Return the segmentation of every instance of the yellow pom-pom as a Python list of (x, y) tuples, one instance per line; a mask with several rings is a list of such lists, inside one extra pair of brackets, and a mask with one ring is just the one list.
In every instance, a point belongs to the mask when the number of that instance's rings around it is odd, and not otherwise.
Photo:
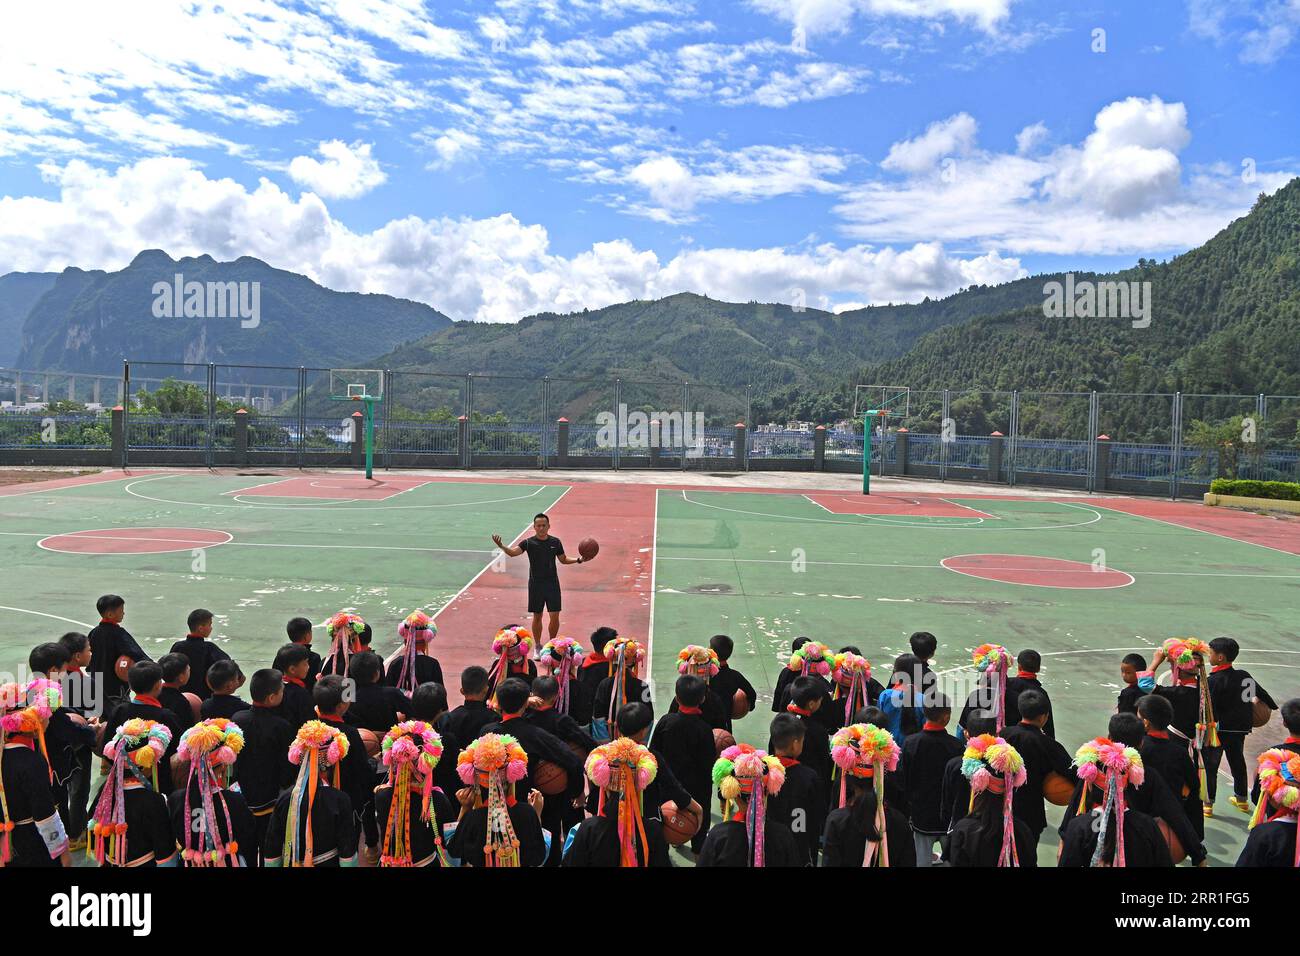
[(719, 786), (719, 791), (723, 798), (729, 801), (734, 800), (741, 792), (741, 787), (739, 781), (733, 776), (728, 776), (722, 780)]

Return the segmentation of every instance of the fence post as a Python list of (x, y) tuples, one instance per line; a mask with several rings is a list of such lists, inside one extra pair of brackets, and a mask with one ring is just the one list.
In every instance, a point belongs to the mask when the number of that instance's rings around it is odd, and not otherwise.
[(1017, 478), (1018, 449), (1020, 431), (1019, 418), (1019, 390), (1012, 390), (1010, 404), (1010, 427), (1009, 452), (1007, 456), (1007, 483), (1011, 486), (1015, 486)]
[(896, 432), (896, 473), (901, 476), (906, 476), (909, 472), (909, 449), (910, 431), (905, 427), (899, 427)]
[(659, 466), (660, 452), (660, 439), (661, 421), (652, 419), (649, 423), (649, 449), (650, 467), (655, 468)]
[(1172, 416), (1173, 420), (1173, 433), (1171, 437), (1171, 460), (1170, 493), (1171, 500), (1176, 500), (1179, 493), (1179, 482), (1182, 465), (1182, 392), (1175, 392), (1173, 400)]
[(818, 472), (825, 471), (825, 457), (826, 429), (824, 425), (819, 425), (815, 427), (814, 438), (813, 470)]
[(566, 417), (560, 417), (556, 423), (556, 462), (559, 467), (567, 467), (569, 451), (569, 435), (570, 423)]
[(1095, 437), (1096, 452), (1094, 461), (1093, 482), (1093, 491), (1104, 491), (1108, 489), (1108, 478), (1110, 463), (1110, 447), (1111, 438), (1104, 433)]
[(1000, 482), (1001, 471), (1003, 456), (1003, 445), (1005, 436), (999, 430), (991, 433), (989, 445), (989, 455), (987, 469), (987, 480), (993, 483)]
[(623, 420), (621, 404), (621, 380), (617, 378), (614, 381), (614, 409), (615, 423), (611, 465), (613, 470), (619, 470), (620, 464), (620, 449), (623, 437)]
[(947, 425), (950, 419), (950, 390), (946, 388), (942, 390), (942, 403), (940, 445), (940, 461), (939, 465), (940, 481), (945, 481), (949, 454), (949, 442), (944, 439), (947, 429)]
[(682, 384), (682, 427), (681, 431), (682, 445), (680, 467), (683, 471), (687, 468), (688, 458), (687, 454), (688, 450), (685, 443), (685, 436), (688, 432), (686, 419), (689, 412), (689, 383), (685, 381)]
[(541, 415), (539, 421), (539, 442), (540, 468), (545, 471), (548, 466), (548, 442), (550, 415), (550, 383), (549, 376), (544, 376), (542, 383)]
[(235, 414), (235, 424), (233, 440), (234, 461), (237, 465), (248, 465), (248, 414), (246, 409), (240, 407)]
[(734, 466), (737, 471), (745, 470), (745, 461), (747, 453), (747, 431), (745, 422), (737, 422), (735, 426), (735, 433), (733, 441), (733, 456)]
[(111, 429), (112, 461), (115, 466), (125, 470), (127, 466), (125, 426), (125, 411), (124, 406), (119, 404), (111, 410)]
[(354, 469), (360, 469), (365, 467), (365, 432), (364, 417), (360, 410), (352, 413), (351, 419), (352, 423), (351, 464)]
[(457, 442), (460, 467), (469, 469), (470, 459), (468, 416), (462, 415), (457, 418)]

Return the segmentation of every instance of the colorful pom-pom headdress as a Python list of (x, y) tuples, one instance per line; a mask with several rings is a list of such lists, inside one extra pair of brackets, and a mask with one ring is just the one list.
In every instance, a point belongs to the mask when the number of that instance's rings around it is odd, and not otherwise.
[(1013, 791), (1026, 783), (1027, 775), (1023, 759), (1017, 750), (1000, 737), (989, 734), (983, 734), (970, 739), (963, 754), (961, 768), (970, 785), (972, 809), (976, 795), (985, 792), (1002, 795), (1003, 808), (1003, 839), (998, 861), (998, 867), (1020, 867), (1014, 832)]
[[(34, 737), (49, 766), (50, 763), (44, 733), (46, 725), (51, 715), (63, 703), (59, 683), (43, 678), (36, 678), (25, 685), (6, 683), (0, 686), (0, 774), (6, 742), (12, 737), (29, 736)], [(12, 858), (11, 836), (15, 826), (9, 808), (2, 775), (0, 776), (0, 867), (5, 866)], [(53, 781), (52, 767), (49, 778)]]
[(879, 847), (871, 841), (867, 841), (862, 866), (889, 866), (888, 842), (885, 825), (884, 774), (896, 770), (901, 751), (897, 743), (888, 731), (873, 724), (852, 724), (838, 730), (830, 740), (831, 757), (840, 774), (840, 807), (848, 803), (847, 780), (849, 776), (871, 779), (876, 796), (876, 828), (881, 837)]
[(814, 641), (808, 641), (792, 654), (787, 666), (789, 670), (796, 672), (801, 676), (811, 675), (825, 677), (830, 674), (832, 663), (832, 653), (827, 645)]
[(696, 676), (708, 682), (712, 677), (716, 676), (719, 670), (719, 660), (716, 652), (712, 648), (698, 645), (689, 645), (680, 651), (677, 658), (679, 674)]
[[(233, 721), (225, 718), (213, 718), (201, 722), (184, 731), (176, 752), (190, 763), (190, 770), (184, 798), (184, 820), (193, 821), (190, 804), (193, 785), (197, 780), (203, 825), (196, 834), (194, 826), (188, 826), (182, 858), (188, 866), (239, 866), (238, 847), (226, 797), (222, 789), (228, 785), (231, 770), (244, 745), (243, 729)], [(229, 841), (222, 845), (218, 819), (218, 808), (224, 817)]]
[(570, 712), (570, 682), (578, 674), (585, 652), (577, 641), (566, 637), (557, 637), (543, 644), (537, 661), (539, 668), (555, 677), (558, 684), (558, 693), (556, 703), (556, 710), (564, 715)]
[(979, 646), (972, 653), (973, 664), (978, 672), (987, 678), (987, 689), (992, 695), (996, 726), (996, 730), (999, 734), (1005, 725), (1006, 709), (1006, 690), (1012, 656), (1006, 648), (999, 645), (985, 643)]
[(401, 690), (409, 694), (414, 692), (419, 682), (416, 673), (416, 657), (436, 637), (437, 628), (431, 618), (422, 610), (416, 610), (407, 616), (398, 627), (398, 634), (404, 643), (401, 653), (401, 663), (396, 686)]
[(638, 676), (640, 667), (644, 659), (645, 651), (641, 644), (627, 637), (617, 637), (607, 644), (605, 653), (609, 661), (609, 675), (614, 678), (610, 700), (610, 706), (606, 719), (612, 725), (619, 710), (627, 703), (627, 678)]
[[(340, 762), (346, 757), (349, 750), (348, 739), (342, 732), (320, 720), (309, 720), (301, 726), (289, 750), (289, 761), (300, 768), (290, 796), (282, 857), (293, 867), (314, 867), (314, 857), (311, 811), (323, 771), (333, 766), (333, 786), (338, 787), (340, 782)], [(304, 834), (300, 835), (304, 818), (306, 822)]]
[(1196, 749), (1215, 748), (1220, 744), (1210, 691), (1206, 663), (1212, 649), (1201, 639), (1193, 637), (1167, 638), (1162, 645), (1162, 651), (1172, 670), (1175, 685), (1181, 680), (1196, 678), (1199, 694)]
[(844, 700), (844, 724), (851, 723), (853, 715), (868, 702), (868, 683), (871, 677), (871, 666), (867, 659), (851, 652), (843, 652), (832, 657), (832, 676), (835, 687), (834, 700)]
[(784, 784), (785, 770), (779, 759), (747, 744), (736, 744), (725, 749), (712, 767), (712, 779), (715, 787), (723, 798), (723, 819), (732, 819), (734, 805), (743, 794), (747, 799), (745, 818), (749, 864), (754, 867), (765, 867), (765, 830), (767, 798), (778, 793)]
[(347, 676), (350, 657), (353, 652), (353, 644), (356, 639), (365, 633), (366, 624), (361, 616), (353, 613), (341, 611), (331, 617), (327, 623), (327, 629), (331, 636), (331, 647), (328, 658), (332, 663), (330, 673)]
[(104, 784), (87, 828), (89, 836), (88, 853), (101, 865), (125, 866), (127, 862), (127, 825), (125, 815), (125, 778), (128, 773), (143, 785), (157, 790), (157, 766), (164, 758), (172, 737), (169, 727), (159, 722), (134, 718), (123, 723), (103, 749), (104, 757), (111, 762), (108, 778)]
[(1104, 790), (1105, 797), (1097, 828), (1097, 843), (1090, 865), (1094, 867), (1103, 865), (1104, 843), (1112, 819), (1115, 827), (1115, 851), (1113, 867), (1125, 867), (1124, 822), (1126, 809), (1125, 788), (1130, 784), (1137, 787), (1144, 783), (1145, 771), (1141, 756), (1137, 750), (1104, 737), (1097, 737), (1081, 746), (1077, 751), (1073, 762), (1077, 775), (1085, 784), (1077, 813), (1082, 813), (1087, 809), (1089, 786), (1094, 785)]
[(389, 867), (408, 867), (414, 865), (410, 837), (410, 798), (413, 787), (419, 785), (422, 796), (420, 822), (433, 830), (437, 856), (441, 866), (449, 866), (450, 862), (442, 843), (440, 826), (433, 806), (434, 772), (443, 754), (442, 740), (431, 724), (417, 720), (409, 720), (392, 727), (385, 735), (382, 742), (381, 757), (383, 765), (388, 768), (389, 782), (392, 787), (392, 802), (382, 848), (381, 865)]
[(534, 637), (527, 628), (516, 625), (510, 625), (499, 630), (494, 637), (492, 644), (492, 652), (495, 658), (489, 671), (489, 686), (494, 689), (493, 699), (495, 702), (495, 688), (510, 675), (512, 666), (528, 660), (532, 655), (535, 645)]
[(620, 846), (620, 867), (635, 867), (639, 865), (636, 847), (638, 838), (642, 848), (642, 858), (648, 861), (649, 851), (643, 816), (643, 792), (654, 779), (658, 770), (657, 761), (649, 749), (626, 737), (619, 737), (592, 750), (585, 763), (586, 775), (600, 791), (597, 815), (604, 815), (607, 794), (618, 800), (617, 824)]
[[(1259, 756), (1257, 776), (1260, 789), (1260, 796), (1250, 823), (1252, 829), (1261, 823), (1296, 817), (1300, 812), (1300, 754), (1278, 748), (1265, 751)], [(1293, 866), (1300, 867), (1300, 839), (1297, 838)], [(1269, 806), (1276, 808), (1273, 813), (1269, 813)]]
[(513, 785), (527, 776), (528, 755), (516, 739), (510, 735), (489, 733), (480, 737), (461, 752), (458, 759), (457, 772), (464, 783), (486, 788), (488, 792), (487, 813), (487, 838), (484, 850), (485, 865), (491, 867), (520, 867), (520, 843), (509, 815), (509, 809), (513, 801)]

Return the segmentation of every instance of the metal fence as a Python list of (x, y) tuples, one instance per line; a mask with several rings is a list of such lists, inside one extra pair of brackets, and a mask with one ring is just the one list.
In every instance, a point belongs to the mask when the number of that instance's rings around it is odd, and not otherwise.
[[(677, 381), (384, 371), (384, 401), (377, 407), (375, 458), (380, 467), (435, 466), (732, 468), (860, 470), (863, 426), (844, 417), (821, 423), (754, 422), (752, 389)], [(872, 469), (878, 473), (1169, 494), (1198, 494), (1215, 477), (1300, 481), (1300, 396), (918, 389), (872, 434)], [(356, 432), (352, 406), (330, 401), (328, 369), (181, 363), (126, 362), (119, 388), (100, 380), (94, 394), (123, 396), (124, 460), (142, 464), (157, 461), (228, 463), (237, 443), (257, 464), (348, 465)], [(23, 450), (106, 451), (111, 443), (109, 413), (76, 405), (6, 405), (0, 417), (0, 448), (11, 461)], [(68, 404), (88, 390), (86, 384), (56, 381), (45, 390)], [(846, 386), (843, 409), (851, 408), (852, 390)]]

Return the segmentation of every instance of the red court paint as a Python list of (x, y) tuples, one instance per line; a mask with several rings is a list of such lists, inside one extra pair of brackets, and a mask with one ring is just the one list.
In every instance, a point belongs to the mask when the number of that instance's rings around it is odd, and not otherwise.
[(1096, 498), (1078, 500), (1095, 506), (1257, 545), (1290, 554), (1300, 555), (1300, 519), (1270, 517), (1223, 507), (1208, 507), (1200, 503), (1131, 498)]
[(48, 536), (37, 542), (38, 547), (49, 551), (76, 554), (152, 554), (188, 551), (222, 545), (232, 540), (234, 536), (225, 531), (185, 528), (128, 528), (86, 530)]
[(940, 563), (946, 569), (977, 578), (1011, 584), (1069, 589), (1106, 589), (1123, 587), (1133, 583), (1134, 578), (1125, 572), (1114, 569), (1096, 570), (1091, 564), (1049, 557), (1002, 554), (970, 554), (945, 558)]
[[(650, 624), (650, 591), (654, 541), (655, 488), (648, 486), (594, 483), (574, 485), (548, 512), (553, 533), (565, 544), (567, 555), (576, 557), (578, 540), (590, 536), (600, 543), (599, 557), (589, 563), (559, 567), (563, 598), (560, 635), (571, 637), (587, 647), (589, 635), (599, 626), (608, 625), (643, 642)], [(491, 664), (491, 638), (504, 623), (532, 624), (527, 611), (528, 558), (524, 555), (505, 559), (505, 572), (485, 569), (466, 589), (435, 615), (439, 631), (434, 652), (448, 678), (448, 695), (459, 701), (457, 676), (466, 666)], [(520, 528), (500, 528), (504, 539), (519, 533)], [(545, 614), (538, 647), (547, 639)], [(530, 527), (521, 537), (533, 534)]]
[[(891, 494), (855, 495), (836, 492), (812, 492), (803, 494), (807, 499), (831, 513), (839, 515), (866, 515), (928, 517), (994, 518), (986, 513), (939, 497), (924, 495), (895, 495)], [(711, 491), (716, 489), (696, 489)]]
[(381, 479), (367, 479), (358, 476), (325, 474), (317, 476), (301, 476), (271, 481), (241, 489), (223, 493), (227, 496), (282, 498), (328, 499), (332, 500), (383, 501), (428, 483), (428, 479), (411, 477), (385, 477)]

